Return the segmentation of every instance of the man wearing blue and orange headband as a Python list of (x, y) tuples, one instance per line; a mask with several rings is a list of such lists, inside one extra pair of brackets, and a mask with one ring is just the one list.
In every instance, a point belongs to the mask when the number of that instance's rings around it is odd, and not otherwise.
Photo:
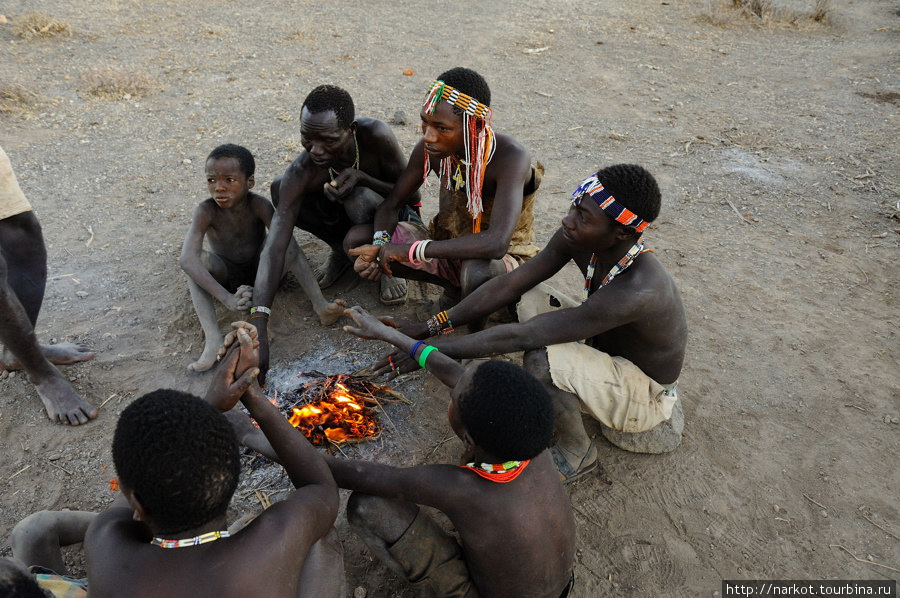
[[(541, 253), (510, 273), (487, 282), (456, 306), (421, 323), (397, 322), (403, 332), (416, 338), (444, 335), (456, 327), (518, 300), (519, 323), (499, 325), (477, 333), (429, 340), (429, 344), (453, 358), (474, 358), (525, 350), (524, 367), (546, 385), (555, 401), (557, 442), (551, 450), (562, 477), (569, 482), (597, 468), (597, 450), (586, 432), (580, 413), (586, 412), (600, 422), (604, 436), (615, 445), (634, 452), (657, 453), (672, 451), (680, 442), (684, 419), (676, 389), (684, 358), (687, 335), (686, 320), (678, 289), (665, 268), (644, 246), (644, 230), (660, 213), (660, 191), (652, 175), (640, 166), (623, 164), (604, 168), (578, 185), (562, 225)], [(585, 278), (581, 298), (569, 299), (543, 283), (563, 268), (572, 260)], [(416, 366), (396, 353), (392, 356), (393, 376)]]

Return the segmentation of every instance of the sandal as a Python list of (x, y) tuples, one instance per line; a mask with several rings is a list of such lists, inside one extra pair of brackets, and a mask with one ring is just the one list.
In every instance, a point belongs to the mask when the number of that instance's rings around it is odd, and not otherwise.
[(598, 452), (592, 440), (587, 451), (580, 461), (577, 469), (573, 469), (562, 453), (562, 450), (556, 444), (549, 449), (554, 462), (560, 474), (560, 479), (563, 484), (569, 484), (596, 470), (599, 464)]
[[(390, 277), (383, 275), (380, 280), (380, 292), (379, 297), (382, 304), (387, 306), (398, 305), (405, 303), (408, 295), (408, 286), (405, 279), (397, 277)], [(395, 297), (391, 297), (390, 291), (395, 289), (401, 292)]]

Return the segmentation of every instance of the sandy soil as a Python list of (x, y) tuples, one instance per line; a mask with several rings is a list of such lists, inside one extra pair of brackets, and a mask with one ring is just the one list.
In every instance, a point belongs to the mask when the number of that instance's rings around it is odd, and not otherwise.
[[(117, 415), (135, 396), (164, 385), (201, 393), (209, 377), (186, 371), (203, 344), (177, 257), (193, 206), (204, 197), (203, 160), (212, 147), (230, 140), (253, 150), (263, 191), (299, 151), (298, 109), (309, 88), (326, 81), (346, 87), (356, 99), (358, 113), (391, 121), (405, 149), (416, 141), (417, 109), (427, 84), (441, 71), (460, 64), (482, 71), (493, 88), (496, 129), (520, 138), (547, 169), (537, 214), (538, 242), (546, 242), (565, 210), (567, 194), (582, 178), (602, 165), (625, 161), (643, 164), (658, 176), (664, 195), (663, 213), (646, 237), (680, 286), (689, 317), (690, 344), (682, 381), (686, 422), (684, 445), (665, 457), (626, 454), (597, 437), (606, 473), (583, 480), (569, 489), (578, 524), (577, 583), (578, 596), (713, 596), (724, 578), (896, 578), (900, 569), (898, 311), (900, 16), (896, 2), (874, 0), (834, 3), (828, 23), (742, 17), (715, 1), (478, 3), (450, 11), (438, 3), (408, 0), (361, 12), (359, 3), (274, 0), (257, 6), (234, 2), (27, 0), (0, 6), (0, 84), (33, 94), (0, 117), (0, 139), (43, 226), (49, 252), (50, 280), (37, 334), (44, 340), (83, 340), (99, 351), (92, 363), (64, 368), (77, 389), (102, 410), (98, 421), (76, 429), (50, 425), (24, 376), (0, 381), (0, 553), (9, 554), (8, 533), (17, 520), (40, 508), (100, 509), (112, 499), (110, 441)], [(274, 364), (287, 383), (298, 368), (338, 372), (363, 366), (382, 349), (320, 326), (300, 291), (286, 291), (276, 301)], [(403, 464), (456, 460), (459, 450), (444, 419), (444, 389), (418, 374), (399, 386), (416, 405), (393, 405), (383, 440), (347, 452)], [(368, 556), (340, 519), (347, 555), (348, 584), (373, 596), (411, 596), (412, 592)], [(260, 510), (254, 487), (277, 496), (278, 475), (250, 465), (234, 514)], [(23, 40), (13, 29), (36, 10), (66, 25), (69, 35)], [(381, 312), (373, 287), (346, 277), (326, 293)], [(434, 291), (414, 285), (404, 316), (427, 310)], [(324, 245), (300, 232), (297, 237), (314, 263), (326, 258)], [(426, 213), (434, 212), (434, 185), (426, 195)], [(562, 283), (578, 289), (577, 276), (570, 270)]]

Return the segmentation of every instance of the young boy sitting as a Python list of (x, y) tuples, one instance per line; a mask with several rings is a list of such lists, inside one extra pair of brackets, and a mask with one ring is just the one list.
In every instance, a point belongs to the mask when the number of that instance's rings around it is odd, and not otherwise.
[[(265, 238), (275, 210), (270, 201), (250, 191), (254, 185), (255, 160), (248, 149), (234, 144), (225, 144), (214, 149), (207, 158), (205, 170), (210, 197), (197, 205), (181, 251), (180, 264), (187, 275), (191, 296), (205, 336), (205, 347), (199, 359), (188, 366), (195, 371), (206, 371), (214, 365), (217, 352), (222, 343), (213, 299), (217, 299), (230, 310), (248, 311), (252, 303), (252, 288)], [(342, 300), (328, 302), (322, 294), (312, 270), (298, 245), (291, 239), (283, 273), (292, 272), (311, 302), (322, 324), (330, 325), (339, 319), (346, 305)], [(211, 250), (202, 250), (205, 237)]]
[[(488, 361), (464, 370), (456, 361), (380, 322), (358, 306), (347, 311), (356, 324), (343, 329), (363, 338), (386, 341), (410, 355), (451, 389), (448, 417), (451, 426), (466, 448), (466, 466), (428, 465), (406, 468), (325, 457), (339, 487), (353, 490), (347, 506), (348, 520), (375, 554), (396, 572), (429, 595), (552, 598), (568, 595), (573, 579), (575, 532), (572, 508), (548, 451), (553, 429), (553, 404), (542, 384), (518, 366), (500, 361)], [(439, 526), (419, 509), (418, 504), (434, 507), (446, 514), (459, 534), (459, 541), (442, 531)]]
[[(175, 390), (159, 390), (139, 398), (124, 410), (115, 429), (112, 452), (122, 496), (90, 525), (84, 544), (87, 560), (88, 584), (92, 598), (111, 596), (226, 597), (264, 596), (268, 597), (341, 596), (344, 566), (333, 525), (338, 509), (337, 487), (321, 456), (268, 401), (255, 379), (259, 371), (256, 347), (245, 329), (235, 331), (237, 340), (227, 352), (208, 390), (207, 401)], [(296, 490), (258, 515), (244, 528), (230, 536), (226, 526), (226, 512), (240, 474), (238, 443), (228, 422), (219, 411), (232, 409), (239, 398), (251, 414), (279, 457)]]

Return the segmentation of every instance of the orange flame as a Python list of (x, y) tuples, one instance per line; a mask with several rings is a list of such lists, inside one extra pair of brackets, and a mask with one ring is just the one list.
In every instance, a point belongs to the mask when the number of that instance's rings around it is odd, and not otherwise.
[(337, 443), (377, 436), (381, 432), (374, 410), (365, 405), (363, 401), (357, 399), (347, 387), (339, 383), (334, 383), (335, 389), (324, 399), (299, 407), (293, 408), (288, 420), (291, 425), (297, 428), (314, 444), (321, 445), (328, 441)]

